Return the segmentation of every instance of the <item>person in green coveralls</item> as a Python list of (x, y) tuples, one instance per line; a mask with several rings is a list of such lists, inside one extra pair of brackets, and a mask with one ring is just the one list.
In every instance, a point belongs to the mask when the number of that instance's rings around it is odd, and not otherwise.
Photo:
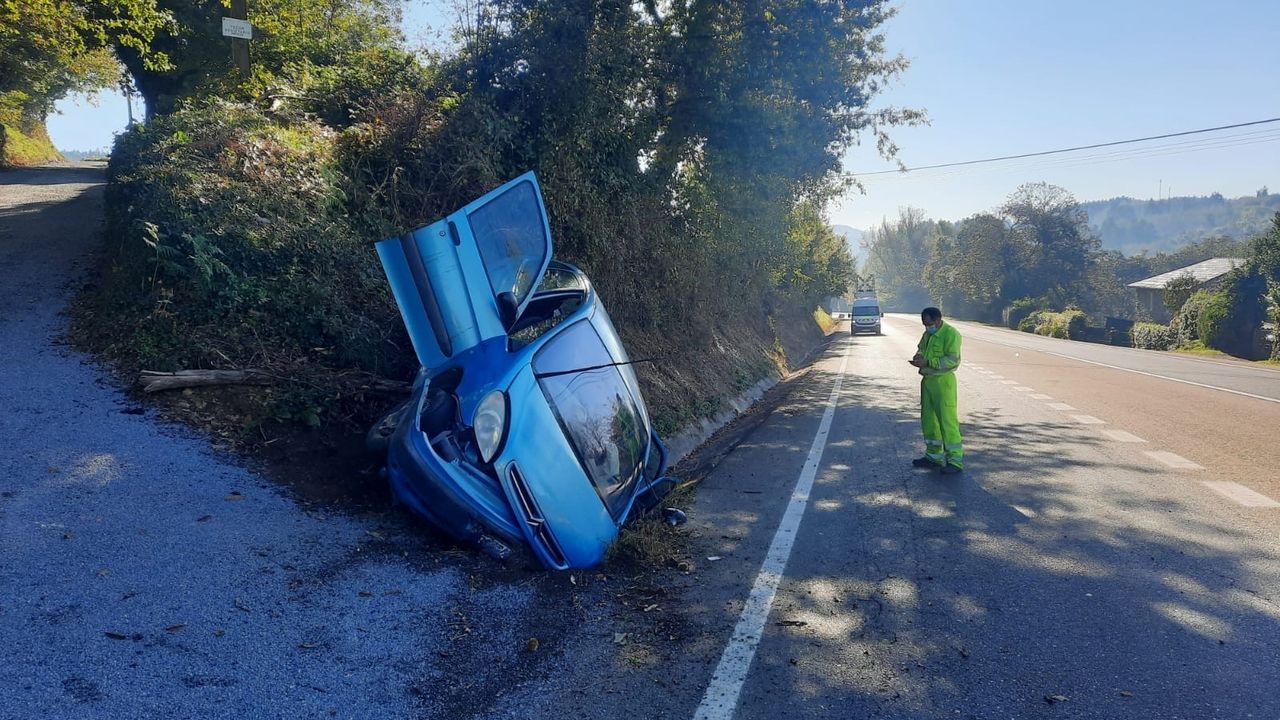
[(910, 362), (921, 374), (921, 426), (926, 448), (924, 456), (913, 460), (912, 465), (919, 468), (937, 468), (944, 474), (961, 473), (963, 466), (963, 448), (957, 412), (957, 386), (955, 371), (960, 365), (961, 335), (952, 325), (944, 323), (941, 311), (934, 306), (922, 310), (921, 317), (925, 329), (918, 346), (918, 352)]

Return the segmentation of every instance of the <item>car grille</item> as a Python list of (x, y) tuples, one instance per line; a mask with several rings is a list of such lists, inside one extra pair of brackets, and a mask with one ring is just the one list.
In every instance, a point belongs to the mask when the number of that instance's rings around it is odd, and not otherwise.
[(521, 518), (531, 529), (533, 538), (545, 551), (556, 567), (562, 569), (567, 567), (567, 561), (559, 545), (550, 531), (517, 465), (513, 462), (509, 465), (508, 475), (519, 505), (516, 509)]

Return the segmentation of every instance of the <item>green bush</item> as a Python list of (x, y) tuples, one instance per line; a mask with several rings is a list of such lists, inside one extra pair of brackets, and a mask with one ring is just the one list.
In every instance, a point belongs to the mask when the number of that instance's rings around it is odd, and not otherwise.
[(1175, 345), (1182, 346), (1190, 345), (1202, 339), (1199, 327), (1201, 317), (1204, 310), (1213, 300), (1216, 294), (1202, 290), (1194, 293), (1184, 302), (1170, 324), (1170, 329), (1172, 341)]
[(1131, 333), (1134, 347), (1143, 349), (1160, 350), (1168, 350), (1172, 343), (1172, 336), (1169, 327), (1157, 323), (1139, 322), (1133, 326)]
[(1200, 310), (1196, 319), (1196, 326), (1199, 339), (1208, 347), (1223, 350), (1231, 344), (1229, 336), (1231, 329), (1232, 302), (1230, 297), (1223, 293), (1211, 295)]
[(1087, 315), (1081, 310), (1073, 308), (1059, 312), (1044, 310), (1035, 311), (1022, 319), (1017, 329), (1026, 332), (1033, 332), (1040, 335), (1063, 339), (1080, 340), (1084, 338), (1087, 328)]
[(1024, 328), (1024, 323), (1030, 315), (1039, 310), (1047, 309), (1046, 298), (1023, 297), (1015, 300), (1003, 310), (1004, 323), (1007, 327), (1029, 332), (1033, 331), (1034, 325), (1030, 329)]
[(222, 366), (278, 368), (327, 367), (403, 375), (409, 354), (402, 339), (389, 337), (400, 325), (376, 257), (345, 211), (345, 195), (332, 161), (336, 134), (313, 122), (278, 124), (247, 104), (212, 103), (160, 117), (119, 137), (109, 166), (108, 229), (116, 252), (102, 292), (122, 322), (100, 338), (111, 354), (153, 369)]

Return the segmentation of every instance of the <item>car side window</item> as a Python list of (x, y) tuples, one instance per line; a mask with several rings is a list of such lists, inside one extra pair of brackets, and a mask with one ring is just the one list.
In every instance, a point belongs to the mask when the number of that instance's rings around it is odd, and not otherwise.
[(549, 248), (545, 225), (536, 192), (532, 183), (525, 181), (517, 184), (469, 214), (467, 218), (486, 270), (491, 288), (495, 296), (504, 292), (512, 292), (521, 304), (533, 289)]

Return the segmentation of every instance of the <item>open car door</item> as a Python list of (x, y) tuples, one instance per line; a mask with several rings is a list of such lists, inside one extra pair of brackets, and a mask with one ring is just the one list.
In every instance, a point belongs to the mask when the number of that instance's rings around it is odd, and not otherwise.
[(552, 257), (551, 235), (541, 191), (533, 172), (528, 172), (479, 198), (443, 219), (402, 235), (376, 242), (376, 248), (420, 363), (426, 368), (437, 368), (455, 356), (491, 338), (503, 336), (525, 308), (545, 274)]

